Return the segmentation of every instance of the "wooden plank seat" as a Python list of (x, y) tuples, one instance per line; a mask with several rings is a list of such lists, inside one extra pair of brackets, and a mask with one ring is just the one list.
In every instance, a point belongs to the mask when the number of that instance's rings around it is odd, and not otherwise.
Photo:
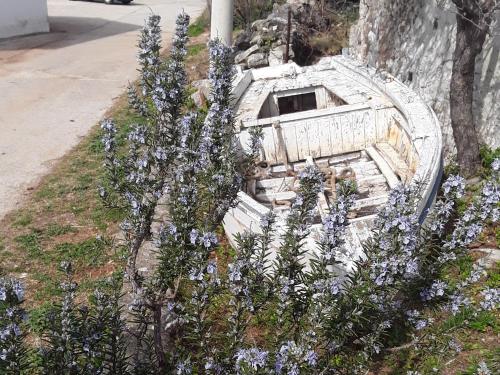
[(388, 162), (379, 152), (379, 150), (372, 146), (367, 148), (366, 147), (366, 151), (375, 163), (382, 173), (386, 179), (389, 186), (392, 189), (398, 185), (399, 185), (400, 181), (398, 177), (391, 166)]
[(413, 174), (405, 161), (399, 153), (395, 150), (393, 146), (388, 143), (384, 142), (380, 142), (374, 145), (382, 156), (390, 166), (393, 171), (398, 175), (401, 180), (405, 183), (409, 182), (412, 178)]

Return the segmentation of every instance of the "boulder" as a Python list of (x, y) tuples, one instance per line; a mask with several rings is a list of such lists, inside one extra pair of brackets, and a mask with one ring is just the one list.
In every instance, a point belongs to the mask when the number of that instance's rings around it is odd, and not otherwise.
[(206, 104), (207, 100), (207, 99), (203, 94), (201, 91), (195, 91), (191, 96), (191, 98), (196, 106), (197, 107), (199, 108), (204, 106)]
[(201, 80), (193, 81), (190, 85), (198, 91), (200, 91), (207, 99), (209, 96), (211, 88), (210, 83), (210, 81), (208, 79), (205, 79)]
[[(286, 50), (286, 46), (284, 45), (280, 45), (270, 50), (269, 55), (269, 65), (272, 66), (283, 64), (284, 62)], [(292, 47), (290, 44), (289, 53), (289, 59), (291, 60), (293, 59), (295, 55), (293, 51)]]
[(250, 43), (252, 44), (250, 45), (256, 45), (261, 46), (263, 43), (263, 35), (259, 32), (255, 32), (253, 36)]
[(191, 97), (197, 107), (201, 107), (205, 105), (210, 94), (210, 81), (207, 79), (203, 79), (205, 80), (200, 80), (192, 82), (191, 86), (197, 90), (191, 95)]
[(252, 23), (251, 28), (252, 31), (257, 31), (261, 29), (266, 25), (266, 19), (259, 19), (261, 20), (257, 20)]
[(257, 68), (261, 67), (268, 66), (269, 63), (268, 58), (265, 53), (256, 53), (248, 57), (247, 62), (249, 68)]
[(241, 31), (236, 37), (234, 43), (235, 48), (240, 51), (246, 50), (251, 47), (251, 45), (250, 41), (252, 37), (252, 33), (248, 31)]
[(270, 28), (276, 31), (280, 31), (281, 32), (285, 31), (286, 33), (287, 28), (288, 20), (280, 17), (274, 17), (269, 19), (268, 20), (268, 28)]
[(259, 50), (259, 46), (256, 44), (254, 44), (248, 49), (242, 52), (238, 53), (235, 57), (235, 63), (238, 64), (239, 64), (247, 60), (249, 57), (250, 56)]
[(283, 63), (285, 51), (285, 46), (278, 46), (278, 47), (271, 49), (269, 53), (269, 65), (272, 66), (279, 65)]

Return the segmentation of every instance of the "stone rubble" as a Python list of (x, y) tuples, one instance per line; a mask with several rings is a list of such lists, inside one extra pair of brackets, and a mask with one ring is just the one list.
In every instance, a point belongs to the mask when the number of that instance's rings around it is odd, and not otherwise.
[(245, 69), (284, 64), (287, 39), (288, 17), (288, 10), (291, 9), (291, 31), (289, 51), (289, 59), (294, 60), (300, 64), (312, 54), (312, 49), (308, 43), (308, 32), (311, 28), (311, 24), (322, 27), (324, 20), (320, 19), (314, 10), (315, 2), (311, 0), (289, 0), (284, 5), (274, 4), (272, 13), (266, 18), (254, 21), (250, 29), (242, 31), (235, 39), (234, 46), (236, 52), (235, 63)]

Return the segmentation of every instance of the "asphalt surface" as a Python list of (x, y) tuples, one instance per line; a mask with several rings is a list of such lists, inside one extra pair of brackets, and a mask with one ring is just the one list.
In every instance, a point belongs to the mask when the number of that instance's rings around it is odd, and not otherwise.
[(206, 0), (137, 0), (129, 5), (107, 5), (102, 2), (59, 0), (48, 0), (49, 19), (51, 27), (51, 33), (0, 40), (0, 218), (23, 203), (28, 191), (37, 184), (40, 177), (49, 172), (54, 163), (78, 143), (99, 120), (131, 81), (137, 77), (136, 46), (140, 29), (151, 12), (161, 15), (165, 42), (169, 40), (174, 29), (176, 16), (182, 9), (195, 19), (203, 10)]

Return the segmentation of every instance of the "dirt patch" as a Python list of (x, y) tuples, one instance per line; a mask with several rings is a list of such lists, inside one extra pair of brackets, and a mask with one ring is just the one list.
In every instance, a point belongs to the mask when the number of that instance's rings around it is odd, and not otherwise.
[(190, 45), (204, 46), (204, 48), (200, 48), (196, 53), (188, 56), (186, 60), (186, 70), (188, 75), (188, 79), (190, 83), (194, 81), (200, 80), (206, 78), (209, 66), (209, 55), (208, 51), (207, 44), (209, 37), (209, 32), (205, 32), (198, 36), (190, 39)]

